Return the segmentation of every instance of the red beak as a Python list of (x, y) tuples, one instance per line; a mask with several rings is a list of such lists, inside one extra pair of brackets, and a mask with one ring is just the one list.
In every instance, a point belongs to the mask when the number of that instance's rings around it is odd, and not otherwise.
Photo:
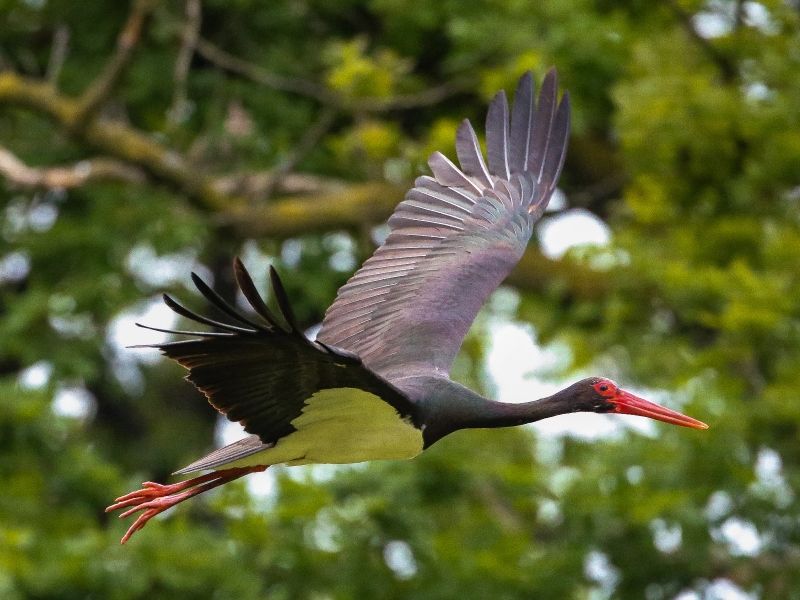
[(667, 408), (638, 397), (626, 391), (620, 390), (616, 397), (612, 401), (616, 407), (614, 412), (624, 414), (637, 415), (681, 426), (699, 429), (707, 429), (708, 425), (700, 421)]

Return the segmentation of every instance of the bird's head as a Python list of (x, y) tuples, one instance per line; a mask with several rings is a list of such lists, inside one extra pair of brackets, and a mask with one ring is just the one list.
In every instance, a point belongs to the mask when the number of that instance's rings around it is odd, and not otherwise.
[(609, 379), (600, 377), (592, 377), (583, 380), (574, 385), (578, 387), (576, 395), (578, 399), (578, 410), (599, 413), (612, 413), (642, 416), (677, 425), (699, 429), (707, 429), (708, 425), (700, 421), (639, 397), (618, 387), (616, 383)]

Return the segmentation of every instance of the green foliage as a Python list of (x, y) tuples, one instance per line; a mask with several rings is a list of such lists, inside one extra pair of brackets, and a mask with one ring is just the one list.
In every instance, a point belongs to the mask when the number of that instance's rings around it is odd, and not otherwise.
[[(540, 340), (568, 345), (573, 362), (557, 370), (602, 370), (628, 384), (644, 386), (712, 425), (705, 434), (659, 426), (652, 435), (627, 429), (599, 440), (539, 436), (530, 430), (459, 432), (414, 461), (329, 468), (273, 468), (274, 493), (263, 498), (234, 483), (154, 520), (124, 548), (117, 545), (124, 528), (102, 509), (144, 479), (162, 479), (212, 446), (215, 415), (174, 366), (140, 351), (121, 351), (113, 336), (122, 316), (139, 315), (165, 290), (203, 307), (188, 285), (190, 268), (211, 274), (219, 291), (230, 293), (230, 257), (241, 252), (263, 287), (268, 260), (279, 264), (302, 324), (318, 323), (337, 288), (374, 245), (367, 229), (282, 240), (245, 240), (201, 206), (151, 176), (147, 183), (96, 182), (65, 191), (29, 191), (10, 184), (0, 191), (0, 592), (2, 598), (597, 598), (716, 598), (713, 583), (725, 579), (758, 598), (800, 598), (800, 275), (800, 187), (800, 17), (792, 2), (437, 1), (372, 0), (275, 2), (203, 1), (202, 37), (256, 68), (315, 85), (342, 102), (329, 132), (299, 156), (296, 171), (353, 180), (409, 180), (424, 170), (424, 158), (435, 149), (453, 156), (453, 132), (463, 116), (482, 121), (486, 101), (500, 86), (510, 91), (522, 70), (557, 67), (574, 106), (574, 135), (563, 179), (568, 208), (582, 206), (604, 221), (612, 231), (610, 247), (574, 250), (553, 264), (553, 281), (522, 292), (516, 319), (533, 323)], [(185, 18), (183, 3), (159, 3), (105, 112), (188, 156), (197, 169), (218, 175), (282, 167), (320, 116), (319, 99), (254, 82), (195, 54), (185, 83), (190, 109), (178, 120), (172, 114), (175, 63)], [(43, 79), (52, 67), (54, 34), (70, 33), (63, 65), (51, 82), (66, 94), (79, 95), (102, 71), (128, 13), (128, 3), (88, 2), (0, 0), (0, 68)], [(1, 144), (32, 166), (65, 164), (97, 157), (96, 148), (33, 111), (2, 106)], [(499, 307), (480, 317), (455, 366), (458, 379), (488, 391), (493, 386), (484, 364), (489, 320), (510, 317)], [(458, 82), (457, 91), (442, 101), (380, 112), (349, 110), (347, 103), (412, 95), (446, 82)], [(698, 39), (686, 29), (700, 11), (726, 25), (716, 37)], [(589, 291), (569, 283), (577, 268), (597, 276)], [(84, 400), (73, 413), (59, 404), (70, 391)]]

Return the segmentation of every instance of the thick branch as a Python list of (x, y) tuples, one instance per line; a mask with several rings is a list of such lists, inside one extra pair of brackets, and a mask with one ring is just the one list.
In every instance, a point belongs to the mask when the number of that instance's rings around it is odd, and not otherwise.
[(83, 116), (80, 102), (61, 95), (50, 85), (18, 76), (10, 72), (0, 73), (0, 104), (13, 104), (36, 110), (48, 116), (72, 135), (104, 153), (140, 167), (165, 182), (186, 193), (192, 201), (205, 209), (221, 210), (240, 200), (223, 194), (217, 190), (212, 179), (192, 167), (181, 154), (166, 147), (140, 131), (122, 123), (104, 119), (92, 118), (86, 122), (80, 121)]
[(120, 123), (106, 120), (95, 120), (88, 124), (85, 130), (78, 132), (78, 136), (94, 147), (130, 162), (141, 166), (161, 180), (176, 187), (184, 192), (204, 209), (223, 210), (233, 203), (241, 201), (241, 199), (229, 197), (218, 192), (212, 179), (193, 167), (180, 153), (166, 147), (139, 131)]
[(321, 194), (341, 186), (341, 181), (305, 173), (289, 173), (276, 177), (274, 172), (270, 170), (255, 172), (236, 173), (228, 175), (222, 175), (215, 179), (214, 187), (220, 194), (240, 196), (251, 198), (262, 198), (269, 197), (271, 193), (286, 195), (312, 195)]
[(63, 126), (67, 126), (71, 124), (77, 109), (77, 102), (61, 96), (51, 84), (21, 77), (10, 71), (0, 71), (0, 104), (6, 104), (19, 105), (43, 113)]
[[(264, 193), (270, 189), (275, 173), (268, 172), (251, 176), (238, 175), (215, 179), (207, 176), (200, 170), (194, 168), (183, 156), (137, 130), (125, 124), (104, 119), (94, 119), (80, 127), (74, 122), (79, 112), (79, 103), (60, 94), (50, 85), (18, 76), (11, 72), (0, 73), (0, 105), (5, 104), (17, 105), (37, 111), (49, 117), (73, 135), (106, 154), (140, 167), (166, 183), (184, 192), (203, 209), (223, 213), (244, 202), (235, 192), (243, 187)], [(313, 193), (331, 189), (329, 180), (307, 176), (294, 176), (284, 173), (276, 189), (292, 192), (307, 191)]]
[(373, 182), (343, 186), (317, 195), (312, 198), (279, 197), (269, 203), (256, 206), (234, 208), (218, 215), (217, 222), (221, 225), (231, 227), (244, 236), (252, 238), (267, 237), (282, 239), (309, 233), (354, 228), (364, 223), (377, 224), (385, 221), (403, 196), (404, 188), (381, 182)]
[(81, 161), (74, 165), (63, 167), (31, 167), (25, 164), (9, 150), (0, 146), (0, 173), (12, 186), (27, 188), (74, 188), (93, 181), (109, 180), (142, 183), (145, 179), (144, 173), (140, 170), (115, 160), (99, 158)]

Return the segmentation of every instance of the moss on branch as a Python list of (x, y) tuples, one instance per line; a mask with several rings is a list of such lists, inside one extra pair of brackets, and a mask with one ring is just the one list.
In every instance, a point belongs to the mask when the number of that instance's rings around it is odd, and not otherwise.
[(0, 73), (0, 104), (21, 106), (46, 115), (73, 137), (104, 153), (145, 169), (159, 180), (185, 193), (194, 203), (207, 210), (221, 211), (243, 201), (239, 198), (221, 193), (214, 184), (214, 180), (191, 166), (181, 154), (165, 146), (141, 131), (122, 123), (98, 117), (87, 118), (81, 102), (61, 94), (49, 84), (25, 78), (10, 72)]

